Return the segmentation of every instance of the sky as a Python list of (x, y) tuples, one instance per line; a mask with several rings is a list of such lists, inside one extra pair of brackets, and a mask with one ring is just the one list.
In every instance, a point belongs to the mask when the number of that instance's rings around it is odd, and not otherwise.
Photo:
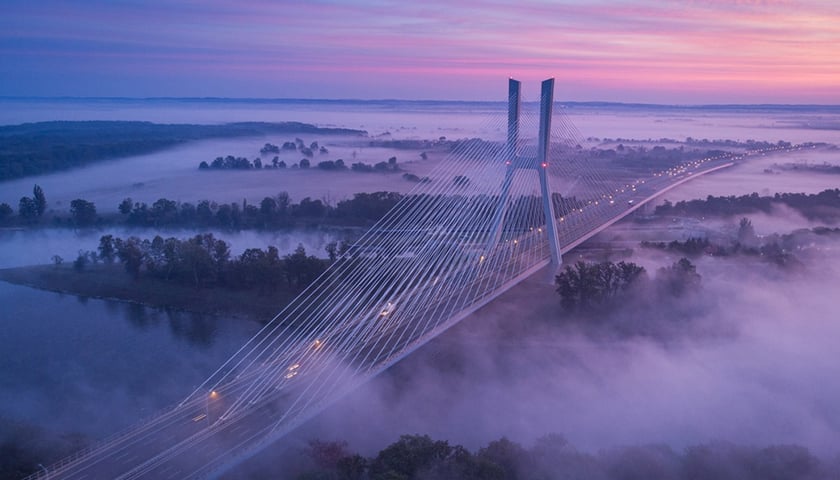
[(692, 104), (715, 103), (801, 103), (840, 104), (840, 2), (833, 0), (609, 0), (486, 0), (306, 0), (3, 0), (0, 18), (0, 96), (253, 97), (272, 98), (498, 100), (509, 76), (531, 83), (553, 76), (557, 81), (556, 99), (568, 101), (605, 101)]

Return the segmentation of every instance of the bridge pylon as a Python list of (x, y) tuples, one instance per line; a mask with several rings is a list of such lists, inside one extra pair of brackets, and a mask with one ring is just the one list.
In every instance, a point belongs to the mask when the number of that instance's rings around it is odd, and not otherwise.
[(541, 85), (539, 134), (536, 157), (520, 156), (517, 151), (517, 145), (519, 141), (521, 92), (521, 82), (510, 78), (509, 82), (508, 129), (504, 155), (506, 164), (505, 177), (501, 187), (498, 204), (494, 213), (487, 250), (491, 251), (500, 241), (504, 227), (504, 220), (512, 183), (517, 170), (536, 170), (538, 174), (546, 228), (546, 233), (551, 255), (551, 275), (559, 269), (562, 263), (562, 254), (559, 241), (557, 219), (547, 172), (549, 161), (551, 123), (553, 107), (554, 78), (544, 80)]

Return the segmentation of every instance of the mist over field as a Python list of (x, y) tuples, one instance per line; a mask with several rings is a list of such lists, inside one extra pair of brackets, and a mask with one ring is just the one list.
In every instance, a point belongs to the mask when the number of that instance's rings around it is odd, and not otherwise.
[[(678, 452), (695, 445), (797, 445), (828, 461), (840, 454), (840, 371), (834, 353), (840, 332), (833, 295), (840, 276), (836, 239), (796, 252), (803, 268), (786, 270), (753, 258), (692, 258), (702, 276), (702, 290), (674, 301), (655, 303), (643, 296), (596, 317), (563, 312), (548, 272), (540, 272), (342, 400), (292, 434), (234, 470), (230, 478), (299, 467), (310, 439), (347, 441), (350, 449), (370, 457), (404, 434), (423, 434), (476, 450), (504, 436), (527, 447), (548, 434), (560, 434), (574, 447), (593, 456), (653, 445)], [(11, 357), (37, 374), (26, 384), (10, 374), (4, 381), (15, 386), (0, 396), (0, 419), (11, 425), (6, 438), (65, 438), (85, 443), (131, 424), (159, 407), (182, 399), (252, 331), (252, 323), (241, 328), (230, 318), (201, 319), (184, 312), (116, 307), (114, 303), (41, 292), (24, 296), (5, 283), (0, 294), (16, 307), (3, 313), (7, 323), (21, 317), (32, 327), (5, 338), (23, 352)], [(255, 159), (263, 143), (291, 141), (296, 135), (198, 141), (155, 153), (113, 160), (69, 171), (2, 182), (0, 200), (13, 206), (38, 183), (47, 195), (48, 211), (66, 212), (73, 198), (95, 201), (99, 215), (114, 215), (122, 198), (151, 203), (162, 197), (181, 202), (211, 201), (256, 205), (264, 197), (288, 191), (293, 202), (309, 196), (333, 204), (358, 192), (388, 191), (407, 192), (416, 185), (401, 174), (427, 175), (446, 158), (440, 151), (421, 159), (418, 151), (367, 145), (372, 140), (300, 135), (305, 143), (317, 141), (331, 150), (325, 158), (374, 163), (396, 156), (401, 170), (392, 173), (309, 170), (198, 171), (198, 163), (229, 154)], [(733, 115), (636, 112), (631, 110), (583, 113), (569, 108), (580, 130), (594, 133), (587, 145), (609, 148), (633, 138), (650, 148), (650, 131), (681, 142), (686, 136), (799, 142), (831, 139), (834, 131), (808, 128), (785, 112), (764, 122), (758, 114)], [(662, 196), (657, 202), (753, 193), (816, 192), (839, 186), (836, 175), (777, 169), (777, 163), (840, 164), (836, 148), (757, 156), (717, 174), (694, 180)], [(0, 231), (0, 268), (44, 264), (56, 253), (71, 261), (79, 250), (95, 250), (101, 235), (187, 238), (199, 232), (188, 229), (129, 228), (115, 223), (89, 229), (50, 227)], [(598, 235), (592, 242), (635, 251), (625, 259), (643, 265), (651, 275), (679, 258), (662, 252), (638, 248), (638, 240), (665, 241), (699, 235), (734, 235), (739, 218), (685, 218), (665, 225), (623, 222)], [(281, 257), (302, 243), (309, 254), (325, 257), (325, 244), (356, 235), (358, 230), (320, 227), (212, 232), (230, 244), (233, 256), (251, 247), (277, 246)], [(391, 118), (369, 132), (389, 133), (384, 138), (491, 137), (504, 133), (479, 129), (449, 130), (410, 129), (411, 115)], [(769, 213), (748, 214), (759, 236), (824, 225), (788, 207), (777, 206)], [(77, 333), (39, 341), (54, 320), (68, 317), (61, 327)], [(473, 114), (447, 113), (444, 124), (477, 123)], [(65, 345), (49, 360), (34, 344)], [(354, 118), (351, 111), (322, 124), (362, 128), (339, 118)], [(73, 360), (73, 350), (84, 344), (87, 355)], [(282, 153), (287, 163), (299, 161), (300, 153)], [(564, 258), (570, 264), (586, 253), (572, 252)], [(156, 114), (178, 120), (175, 109)], [(67, 389), (57, 378), (66, 367)], [(128, 346), (118, 347), (110, 336), (118, 336)]]
[[(335, 203), (358, 193), (385, 190), (406, 193), (417, 185), (401, 178), (401, 172), (425, 176), (442, 157), (431, 155), (429, 161), (421, 161), (418, 151), (368, 146), (371, 140), (461, 138), (503, 139), (505, 132), (490, 120), (504, 112), (502, 104), (432, 102), (418, 106), (410, 102), (324, 105), (270, 103), (191, 102), (188, 109), (176, 101), (168, 102), (103, 100), (101, 104), (67, 101), (57, 113), (47, 103), (41, 110), (7, 99), (8, 110), (0, 121), (6, 123), (63, 119), (82, 120), (141, 120), (159, 122), (214, 124), (238, 121), (303, 121), (319, 126), (366, 130), (368, 137), (359, 139), (327, 135), (285, 134), (218, 140), (201, 140), (154, 153), (115, 159), (73, 170), (2, 182), (0, 201), (15, 207), (21, 196), (29, 193), (34, 182), (47, 191), (50, 210), (67, 211), (71, 201), (79, 197), (95, 203), (100, 213), (114, 213), (120, 201), (127, 197), (150, 204), (160, 198), (193, 203), (205, 199), (221, 202), (257, 202), (285, 190), (295, 202), (307, 197)], [(697, 108), (682, 110), (678, 107), (613, 106), (599, 107), (571, 105), (556, 111), (573, 122), (580, 136), (593, 146), (605, 139), (671, 139), (684, 142), (685, 138), (804, 142), (836, 142), (837, 135), (836, 113), (779, 108), (764, 111), (747, 108), (722, 110)], [(313, 161), (344, 159), (345, 163), (362, 162), (373, 164), (395, 156), (403, 169), (399, 174), (358, 174), (354, 172), (286, 169), (266, 171), (198, 171), (198, 164), (229, 155), (255, 159), (266, 142), (278, 144), (300, 137), (307, 145), (314, 140), (330, 149), (327, 155), (316, 154)], [(772, 191), (777, 187), (789, 191), (817, 192), (837, 183), (819, 176), (807, 179), (794, 175), (758, 175), (771, 161), (751, 159), (748, 165), (739, 166), (735, 175), (689, 183), (682, 198), (701, 198), (707, 195)], [(837, 156), (823, 152), (803, 152), (795, 161), (818, 163)], [(299, 152), (281, 152), (280, 156), (289, 166), (301, 160)], [(265, 163), (272, 156), (261, 156)]]
[(0, 18), (0, 480), (183, 479), (428, 480), (840, 480), (840, 61), (839, 0), (565, 1), (209, 1), (6, 0)]
[[(562, 312), (559, 296), (547, 281), (547, 271), (536, 274), (316, 418), (282, 444), (243, 465), (244, 472), (266, 469), (269, 456), (279, 453), (299, 462), (309, 440), (348, 441), (349, 449), (371, 457), (404, 434), (423, 434), (476, 450), (504, 436), (527, 447), (548, 434), (560, 434), (579, 450), (594, 455), (615, 450), (627, 453), (627, 447), (656, 445), (682, 452), (684, 448), (707, 444), (730, 450), (730, 445), (764, 448), (775, 445), (800, 445), (829, 464), (840, 455), (840, 367), (835, 358), (840, 329), (836, 312), (836, 286), (840, 280), (840, 262), (836, 254), (840, 244), (837, 239), (798, 254), (804, 266), (791, 270), (751, 257), (704, 257), (694, 260), (703, 282), (698, 292), (655, 305), (634, 297), (613, 311), (595, 316)], [(638, 248), (632, 257), (624, 259), (645, 266), (650, 275), (680, 257)], [(768, 229), (763, 216), (755, 221), (756, 229)], [(780, 214), (774, 220), (785, 223)]]

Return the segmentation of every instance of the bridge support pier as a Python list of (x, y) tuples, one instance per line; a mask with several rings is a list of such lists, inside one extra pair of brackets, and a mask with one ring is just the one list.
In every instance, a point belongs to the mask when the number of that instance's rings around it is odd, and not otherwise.
[(557, 220), (547, 173), (549, 163), (550, 133), (551, 120), (553, 109), (553, 102), (554, 78), (542, 81), (541, 96), (539, 142), (537, 159), (539, 163), (538, 167), (548, 240), (551, 251), (551, 264), (555, 273), (560, 268), (562, 261), (557, 225)]
[(557, 227), (557, 218), (549, 184), (547, 170), (549, 163), (551, 120), (553, 109), (554, 78), (541, 82), (540, 121), (537, 156), (533, 158), (517, 157), (517, 145), (519, 138), (519, 129), (521, 82), (509, 78), (508, 131), (504, 156), (506, 164), (505, 177), (501, 187), (498, 204), (491, 225), (487, 248), (488, 253), (500, 242), (504, 227), (504, 220), (511, 186), (515, 172), (519, 169), (532, 169), (538, 172), (547, 234), (551, 255), (551, 280), (562, 264), (562, 258)]

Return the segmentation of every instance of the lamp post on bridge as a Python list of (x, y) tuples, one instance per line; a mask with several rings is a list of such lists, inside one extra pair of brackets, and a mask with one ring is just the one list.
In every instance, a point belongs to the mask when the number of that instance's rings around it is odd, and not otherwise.
[(208, 423), (211, 421), (210, 416), (210, 401), (218, 399), (219, 393), (215, 390), (211, 390), (204, 399), (206, 399), (205, 408), (205, 413)]

